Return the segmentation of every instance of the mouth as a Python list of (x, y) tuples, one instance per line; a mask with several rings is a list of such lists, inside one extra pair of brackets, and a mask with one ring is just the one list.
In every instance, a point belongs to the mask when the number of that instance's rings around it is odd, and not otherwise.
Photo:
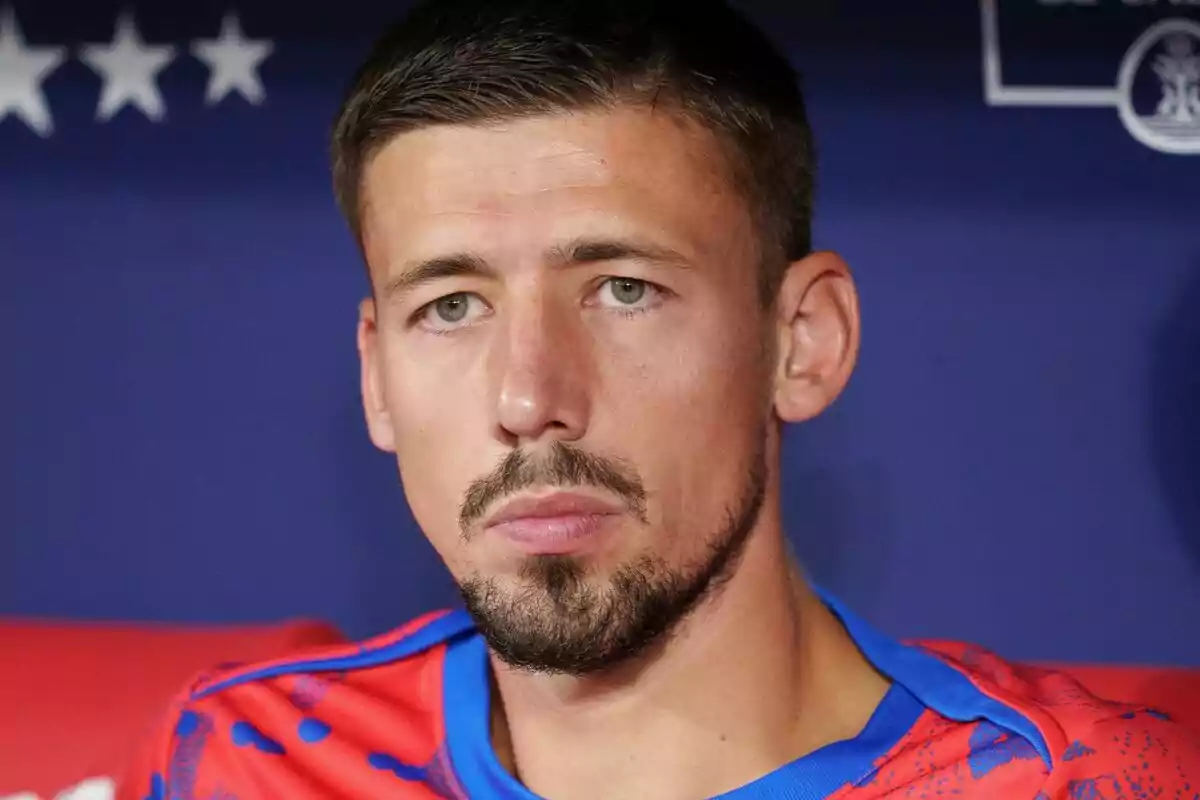
[(593, 545), (604, 528), (625, 511), (622, 506), (589, 495), (567, 492), (558, 492), (540, 497), (521, 497), (506, 503), (487, 519), (483, 531), (490, 536), (499, 537), (528, 555), (565, 555), (579, 552)]

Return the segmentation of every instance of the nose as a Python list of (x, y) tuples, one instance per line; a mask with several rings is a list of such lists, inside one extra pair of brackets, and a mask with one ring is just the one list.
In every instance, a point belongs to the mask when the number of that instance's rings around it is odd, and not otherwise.
[(530, 445), (547, 439), (576, 441), (586, 433), (590, 409), (588, 392), (590, 349), (578, 314), (572, 314), (569, 308), (542, 293), (510, 304), (503, 315), (493, 350), (493, 373), (496, 377), (495, 414), (500, 436), (511, 446)]

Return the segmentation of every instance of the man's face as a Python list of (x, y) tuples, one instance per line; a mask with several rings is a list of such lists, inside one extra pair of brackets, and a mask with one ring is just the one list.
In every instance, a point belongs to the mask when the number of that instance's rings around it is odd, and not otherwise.
[(363, 179), (363, 237), (377, 301), (364, 303), (359, 333), (368, 421), (374, 443), (396, 454), (406, 494), (416, 520), (448, 566), (495, 651), (515, 666), (578, 673), (599, 669), (638, 651), (676, 622), (736, 558), (762, 503), (771, 402), (773, 328), (758, 295), (759, 241), (744, 199), (731, 187), (718, 147), (708, 134), (666, 113), (627, 109), (540, 117), (483, 127), (441, 126), (400, 135), (371, 160)]

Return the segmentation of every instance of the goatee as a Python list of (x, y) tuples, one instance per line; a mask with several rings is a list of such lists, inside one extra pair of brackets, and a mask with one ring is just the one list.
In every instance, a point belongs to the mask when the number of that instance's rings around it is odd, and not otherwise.
[[(762, 510), (766, 492), (767, 470), (765, 454), (761, 451), (752, 459), (743, 491), (707, 537), (703, 557), (688, 565), (673, 566), (661, 558), (646, 556), (621, 566), (603, 585), (590, 581), (585, 563), (572, 556), (537, 556), (528, 558), (520, 573), (520, 588), (508, 588), (492, 578), (469, 577), (458, 585), (466, 606), (493, 653), (507, 665), (529, 671), (580, 676), (601, 672), (633, 659), (664, 638), (733, 574)], [(626, 465), (562, 443), (554, 443), (545, 459), (536, 462), (515, 450), (489, 476), (476, 482), (468, 492), (460, 517), (465, 531), (496, 498), (531, 486), (597, 487), (624, 499), (632, 515), (644, 519), (645, 492), (637, 473)]]

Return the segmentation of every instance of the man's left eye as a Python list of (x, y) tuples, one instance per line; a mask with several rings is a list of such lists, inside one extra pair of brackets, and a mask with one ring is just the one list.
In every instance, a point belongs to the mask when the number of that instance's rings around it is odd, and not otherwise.
[(625, 310), (644, 308), (653, 304), (658, 300), (661, 292), (654, 284), (641, 279), (622, 277), (613, 277), (605, 280), (598, 291), (598, 304), (604, 307)]

